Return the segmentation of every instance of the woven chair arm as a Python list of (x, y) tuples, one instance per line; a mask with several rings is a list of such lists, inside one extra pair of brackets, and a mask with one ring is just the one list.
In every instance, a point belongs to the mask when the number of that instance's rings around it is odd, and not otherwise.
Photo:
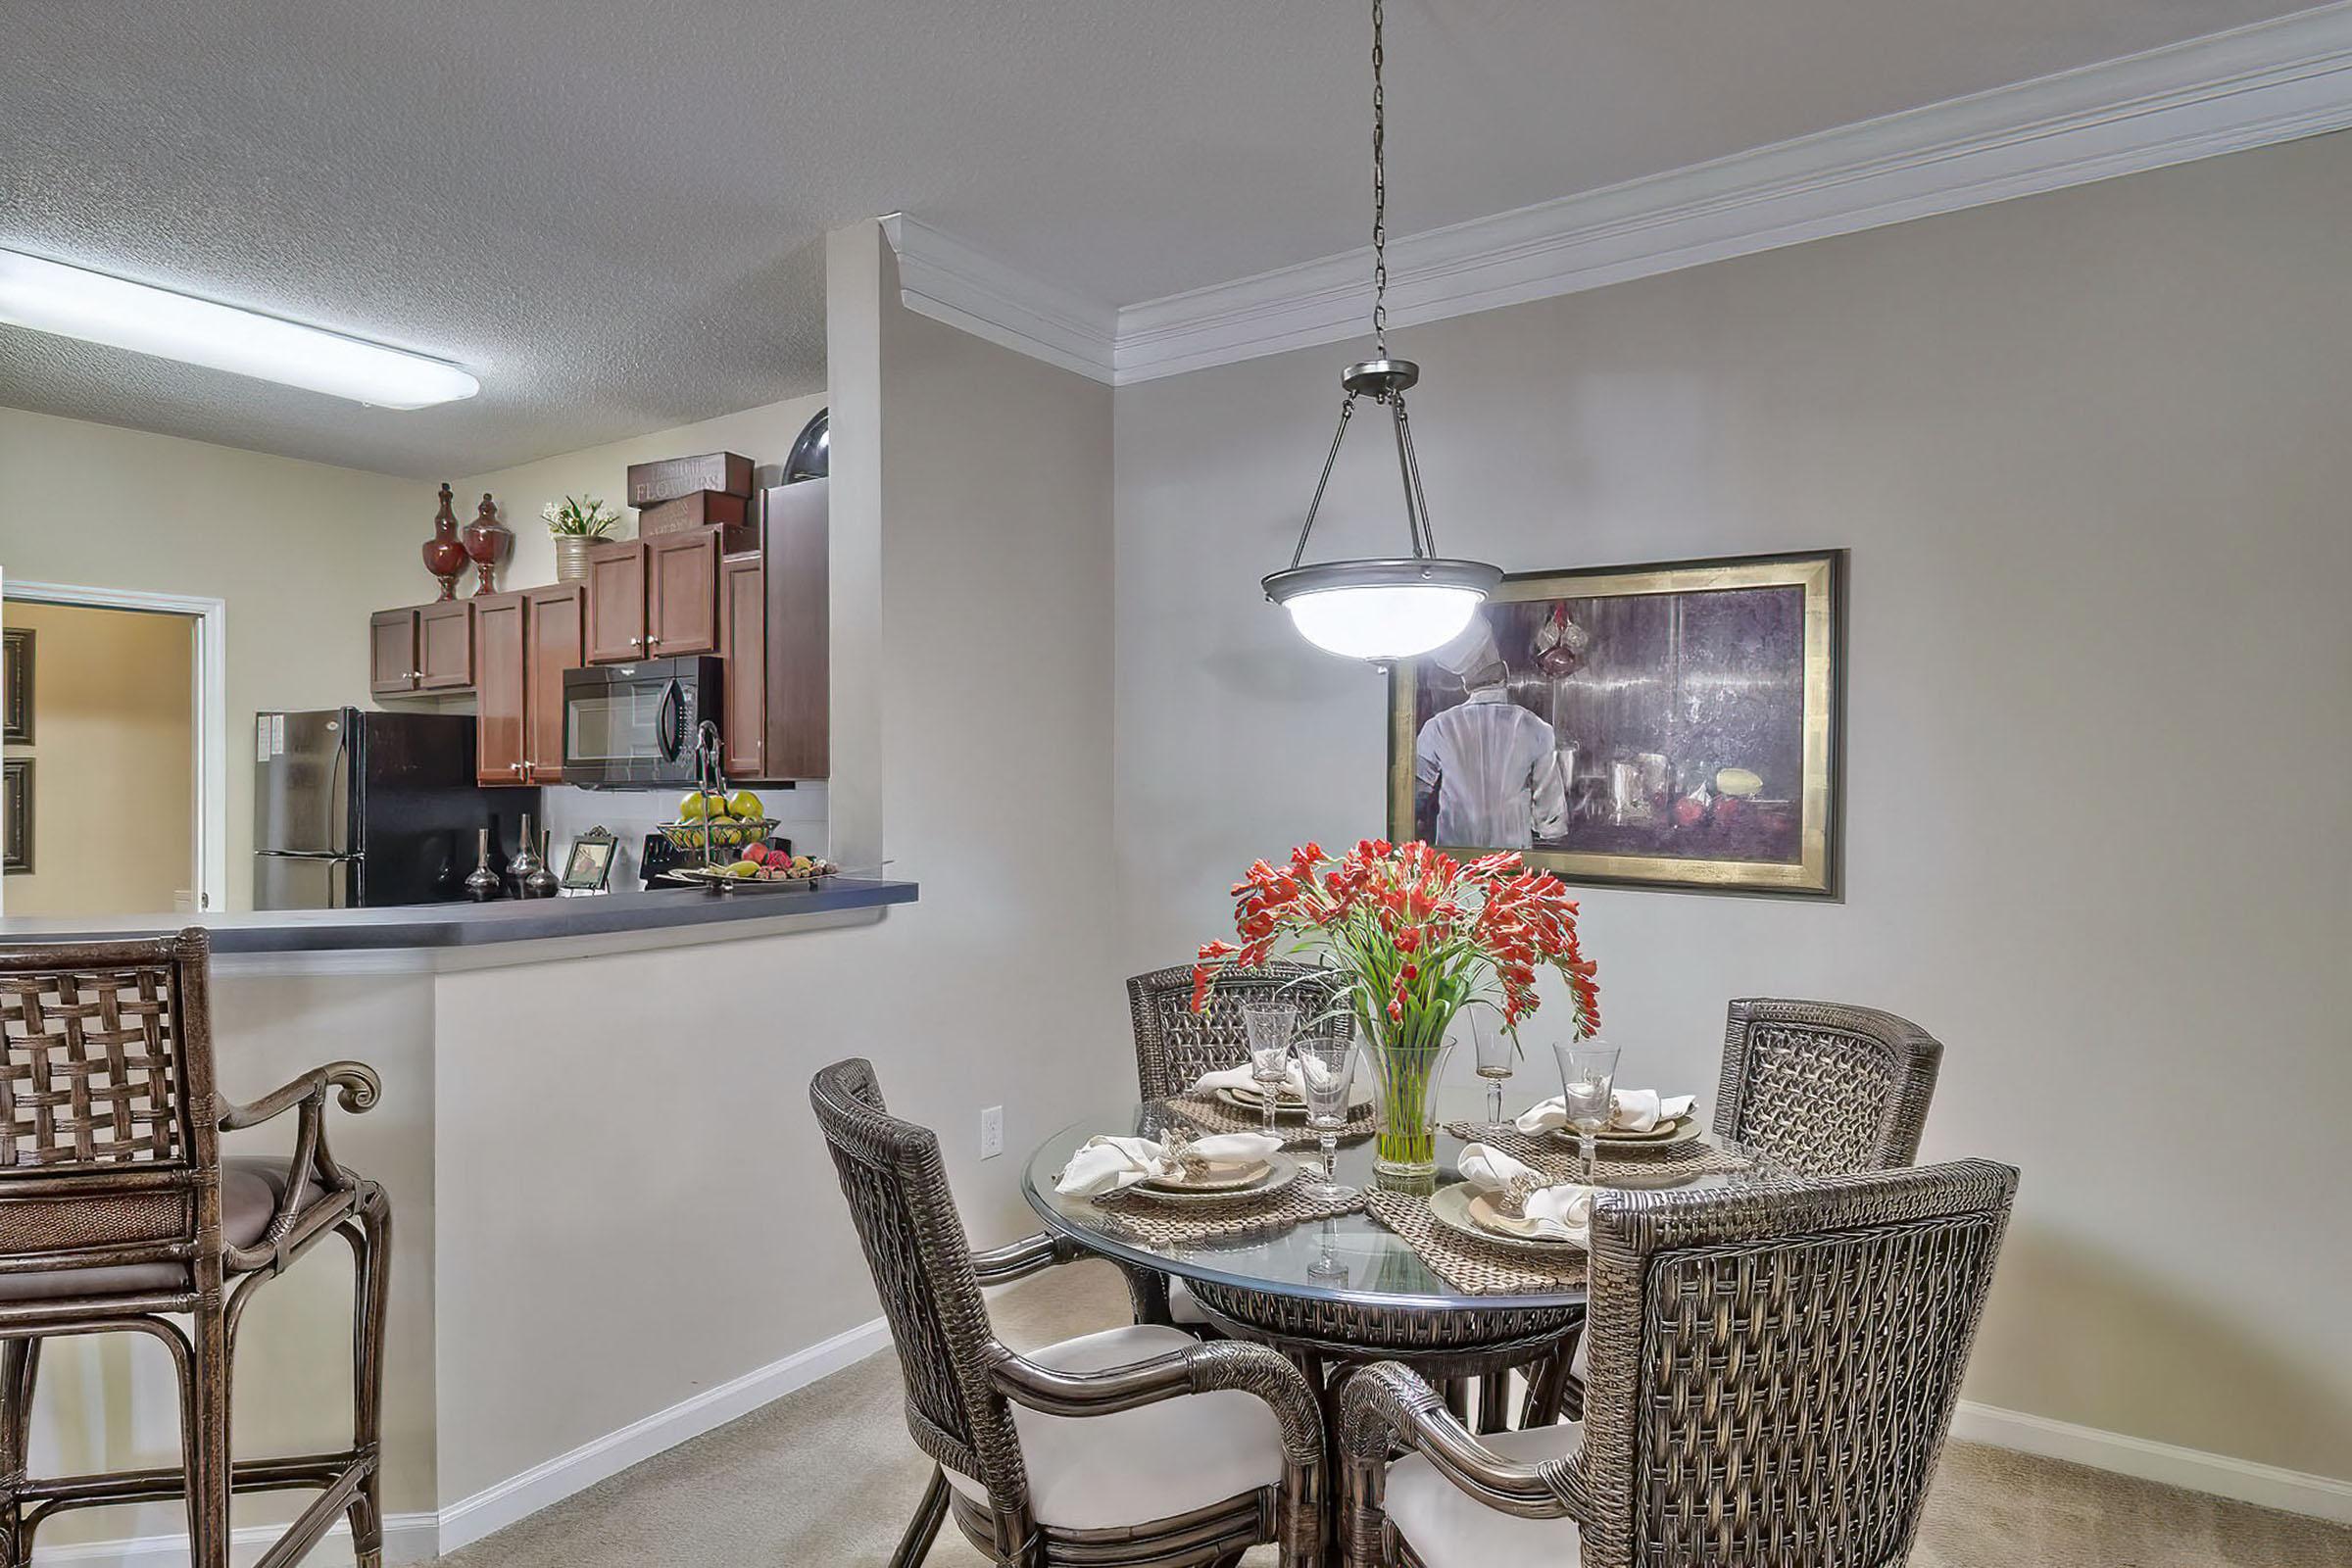
[(222, 1109), (218, 1122), (221, 1131), (236, 1131), (266, 1122), (301, 1104), (322, 1104), (328, 1089), (339, 1090), (339, 1105), (348, 1112), (362, 1113), (371, 1108), (380, 1097), (380, 1080), (371, 1068), (355, 1061), (336, 1061), (310, 1071), (247, 1104), (229, 1104)]
[(1071, 1261), (1085, 1255), (1084, 1250), (1068, 1238), (1041, 1232), (994, 1249), (974, 1251), (969, 1255), (980, 1285), (987, 1286), (1014, 1282), (1055, 1265)]
[(1441, 1396), (1415, 1372), (1397, 1361), (1371, 1364), (1350, 1378), (1343, 1392), (1339, 1416), (1341, 1448), (1349, 1469), (1384, 1469), (1396, 1440), (1427, 1457), (1438, 1472), (1464, 1493), (1497, 1511), (1531, 1519), (1574, 1518), (1582, 1525), (1592, 1512), (1579, 1459), (1547, 1460), (1532, 1465), (1505, 1457), (1483, 1444), (1446, 1406)]
[(1288, 1460), (1305, 1470), (1321, 1465), (1324, 1428), (1313, 1389), (1297, 1365), (1266, 1346), (1219, 1340), (1117, 1367), (1083, 1373), (1049, 1368), (997, 1344), (992, 1346), (991, 1376), (999, 1390), (1010, 1400), (1048, 1414), (1081, 1417), (1125, 1410), (1186, 1395), (1231, 1390), (1250, 1394), (1269, 1405), (1278, 1420)]

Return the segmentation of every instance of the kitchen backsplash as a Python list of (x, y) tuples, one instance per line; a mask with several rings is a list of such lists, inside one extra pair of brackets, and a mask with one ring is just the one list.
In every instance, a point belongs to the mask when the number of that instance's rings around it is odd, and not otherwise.
[[(641, 884), (639, 861), (644, 839), (658, 824), (676, 820), (681, 791), (671, 789), (655, 791), (588, 790), (567, 786), (550, 786), (543, 789), (543, 805), (559, 866), (574, 835), (600, 825), (619, 840), (610, 886), (633, 890)], [(821, 857), (827, 854), (827, 786), (820, 781), (789, 787), (769, 785), (746, 786), (759, 795), (768, 816), (778, 821), (777, 834), (790, 840), (795, 853)]]

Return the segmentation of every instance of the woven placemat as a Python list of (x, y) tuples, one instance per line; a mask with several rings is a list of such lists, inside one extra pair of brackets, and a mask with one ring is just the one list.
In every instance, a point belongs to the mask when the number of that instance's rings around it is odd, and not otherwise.
[(1485, 1245), (1440, 1224), (1432, 1214), (1427, 1198), (1378, 1189), (1367, 1196), (1366, 1210), (1376, 1220), (1399, 1236), (1434, 1272), (1460, 1291), (1472, 1296), (1546, 1294), (1580, 1289), (1587, 1281), (1588, 1259), (1583, 1250), (1566, 1250), (1556, 1260)]
[(1230, 1202), (1166, 1202), (1135, 1191), (1118, 1192), (1093, 1201), (1112, 1232), (1154, 1246), (1176, 1246), (1258, 1229), (1283, 1228), (1346, 1214), (1365, 1206), (1361, 1192), (1331, 1200), (1316, 1196), (1310, 1189), (1319, 1178), (1319, 1170), (1307, 1170), (1274, 1194), (1253, 1198), (1238, 1198)]
[[(1595, 1161), (1596, 1185), (1645, 1186), (1680, 1178), (1751, 1170), (1752, 1161), (1701, 1142), (1652, 1153), (1601, 1154)], [(1444, 1130), (1465, 1142), (1479, 1141), (1535, 1168), (1552, 1181), (1584, 1181), (1583, 1162), (1575, 1145), (1547, 1134), (1531, 1136), (1514, 1132), (1484, 1138), (1468, 1123), (1448, 1123)]]
[[(1162, 1103), (1205, 1132), (1262, 1132), (1262, 1113), (1254, 1110), (1245, 1111), (1208, 1096), (1187, 1093), (1170, 1098)], [(1320, 1135), (1299, 1118), (1277, 1119), (1275, 1133), (1285, 1148), (1313, 1148)], [(1367, 1102), (1338, 1132), (1340, 1142), (1349, 1142), (1373, 1135), (1374, 1129), (1374, 1108)]]

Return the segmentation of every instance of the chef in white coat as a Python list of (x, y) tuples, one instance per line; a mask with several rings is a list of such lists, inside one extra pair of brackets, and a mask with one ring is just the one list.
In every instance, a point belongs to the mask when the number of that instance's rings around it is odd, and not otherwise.
[(1468, 693), (1464, 702), (1433, 716), (1420, 728), (1415, 747), (1416, 804), (1424, 817), (1434, 796), (1436, 843), (1477, 849), (1529, 849), (1537, 837), (1559, 838), (1566, 826), (1566, 792), (1552, 725), (1508, 698), (1506, 666), (1483, 615), (1459, 638), (1431, 657), (1433, 662), (1460, 676)]

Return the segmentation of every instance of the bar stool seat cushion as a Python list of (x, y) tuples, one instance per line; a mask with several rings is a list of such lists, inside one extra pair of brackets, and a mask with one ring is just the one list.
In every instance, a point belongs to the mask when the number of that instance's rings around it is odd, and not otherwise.
[[(1441, 1475), (1427, 1458), (1415, 1452), (1390, 1465), (1385, 1484), (1385, 1507), (1388, 1518), (1426, 1568), (1574, 1568), (1580, 1562), (1578, 1526), (1571, 1519), (1531, 1520), (1500, 1512), (1477, 1500)], [(1479, 1440), (1492, 1450), (1528, 1464), (1572, 1455), (1584, 1446), (1581, 1423), (1564, 1424), (1491, 1435)]]
[[(1042, 1525), (1077, 1530), (1135, 1525), (1178, 1515), (1282, 1483), (1284, 1459), (1279, 1423), (1264, 1401), (1237, 1390), (1186, 1395), (1107, 1415), (1058, 1417), (1013, 1405), (1012, 1416), (1028, 1479), (1032, 1515)], [(1099, 1371), (1198, 1347), (1197, 1338), (1161, 1325), (1130, 1325), (1061, 1342), (1029, 1353), (1029, 1358), (1053, 1369), (1076, 1372)], [(950, 1486), (985, 1505), (983, 1484), (951, 1469), (943, 1472)]]
[[(24, 1274), (0, 1275), (0, 1301), (42, 1300), (187, 1289), (188, 1271), (176, 1263), (146, 1263), (109, 1267), (55, 1270)], [(221, 1230), (225, 1246), (242, 1248), (253, 1244), (262, 1237), (287, 1186), (289, 1155), (233, 1157), (222, 1160), (220, 1184)], [(302, 1200), (305, 1207), (326, 1195), (316, 1182), (308, 1182)]]

